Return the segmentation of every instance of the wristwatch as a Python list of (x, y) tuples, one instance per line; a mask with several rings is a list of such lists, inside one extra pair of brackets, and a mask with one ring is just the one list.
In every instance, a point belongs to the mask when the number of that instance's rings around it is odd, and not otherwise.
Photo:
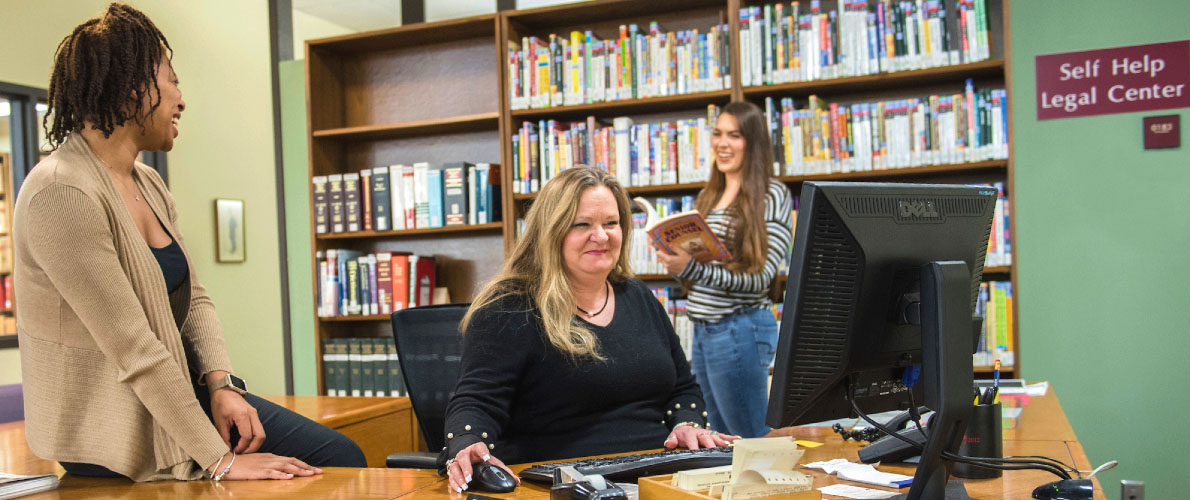
[(244, 380), (232, 374), (228, 374), (226, 377), (217, 380), (209, 385), (209, 392), (212, 393), (219, 389), (226, 388), (230, 389), (239, 394), (243, 395), (247, 393), (246, 384)]

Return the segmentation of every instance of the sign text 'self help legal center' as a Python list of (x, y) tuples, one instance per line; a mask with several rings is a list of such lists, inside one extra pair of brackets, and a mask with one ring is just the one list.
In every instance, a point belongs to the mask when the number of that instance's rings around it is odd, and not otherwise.
[(1190, 40), (1170, 42), (1036, 56), (1037, 115), (1040, 120), (1186, 107), (1190, 107)]

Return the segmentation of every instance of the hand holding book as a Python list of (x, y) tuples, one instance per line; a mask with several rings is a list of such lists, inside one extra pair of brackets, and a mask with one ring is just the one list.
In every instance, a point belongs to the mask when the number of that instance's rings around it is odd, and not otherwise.
[(633, 200), (647, 213), (647, 221), (645, 231), (649, 234), (653, 247), (658, 250), (658, 258), (671, 274), (678, 274), (685, 268), (691, 258), (701, 263), (730, 259), (730, 253), (710, 229), (706, 222), (697, 211), (687, 211), (661, 218), (654, 207), (647, 200), (638, 197)]

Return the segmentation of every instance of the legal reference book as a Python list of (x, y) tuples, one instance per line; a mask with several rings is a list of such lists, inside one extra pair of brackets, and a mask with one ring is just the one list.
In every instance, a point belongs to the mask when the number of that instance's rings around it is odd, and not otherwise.
[(347, 232), (356, 232), (361, 231), (361, 207), (360, 202), (361, 198), (360, 185), (360, 177), (358, 173), (348, 173), (343, 175), (343, 184), (344, 214)]
[(446, 163), (443, 168), (444, 178), (444, 191), (445, 225), (466, 225), (469, 212), (469, 197), (468, 193), (469, 175), (473, 170), (474, 165), (466, 162)]
[(345, 231), (345, 219), (344, 215), (345, 211), (343, 185), (343, 174), (334, 174), (328, 176), (330, 227), (330, 232), (337, 233)]
[(373, 212), (372, 189), (372, 172), (369, 168), (359, 171), (361, 199), (361, 229), (365, 231), (373, 231)]
[(313, 197), (315, 228), (316, 234), (324, 234), (328, 232), (329, 213), (328, 201), (329, 203), (328, 182), (327, 176), (312, 176), (313, 190)]
[(371, 198), (372, 204), (373, 228), (377, 231), (387, 231), (392, 229), (392, 204), (390, 192), (389, 166), (372, 168), (371, 177), (372, 181)]
[(648, 214), (645, 230), (652, 240), (669, 253), (674, 253), (674, 248), (680, 248), (701, 263), (730, 259), (730, 254), (726, 248), (710, 229), (705, 220), (696, 210), (682, 212), (661, 218), (655, 207), (645, 199), (638, 197), (633, 200)]

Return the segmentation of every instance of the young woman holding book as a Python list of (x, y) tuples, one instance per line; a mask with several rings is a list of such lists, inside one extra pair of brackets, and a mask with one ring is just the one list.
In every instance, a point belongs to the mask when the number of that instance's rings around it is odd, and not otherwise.
[(699, 194), (694, 205), (731, 254), (730, 259), (701, 264), (679, 249), (672, 254), (658, 248), (657, 255), (670, 274), (685, 282), (688, 290), (687, 311), (694, 324), (692, 368), (706, 400), (711, 428), (746, 437), (760, 437), (769, 431), (763, 420), (767, 407), (768, 368), (775, 352), (778, 330), (771, 308), (770, 291), (792, 239), (791, 195), (783, 184), (771, 178), (773, 154), (764, 113), (748, 102), (733, 102), (724, 107), (711, 135), (714, 164), (708, 184)]
[(455, 492), (465, 490), (479, 461), (504, 466), (495, 454), (511, 464), (680, 446), (691, 448), (723, 446), (737, 437), (706, 430), (704, 402), (667, 314), (643, 282), (631, 277), (627, 234), (622, 222), (631, 220), (629, 200), (617, 180), (599, 169), (580, 166), (562, 171), (544, 186), (526, 215), (526, 229), (497, 275), (482, 289), (462, 321), (463, 348), (460, 378), (446, 412), (446, 444), (438, 460)]
[(69, 474), (128, 478), (138, 481), (169, 479), (285, 479), (322, 473), (318, 466), (365, 466), (360, 447), (341, 434), (246, 392), (244, 381), (234, 376), (212, 300), (198, 282), (179, 231), (176, 203), (157, 172), (135, 160), (140, 151), (171, 151), (185, 106), (172, 65), (172, 49), (157, 27), (141, 12), (122, 4), (111, 4), (103, 15), (77, 26), (57, 49), (48, 95), (47, 137), (56, 150), (29, 172), (16, 201), (14, 228), (16, 306), (21, 312), (19, 336), (26, 404), (26, 437), (34, 454), (61, 463)]

